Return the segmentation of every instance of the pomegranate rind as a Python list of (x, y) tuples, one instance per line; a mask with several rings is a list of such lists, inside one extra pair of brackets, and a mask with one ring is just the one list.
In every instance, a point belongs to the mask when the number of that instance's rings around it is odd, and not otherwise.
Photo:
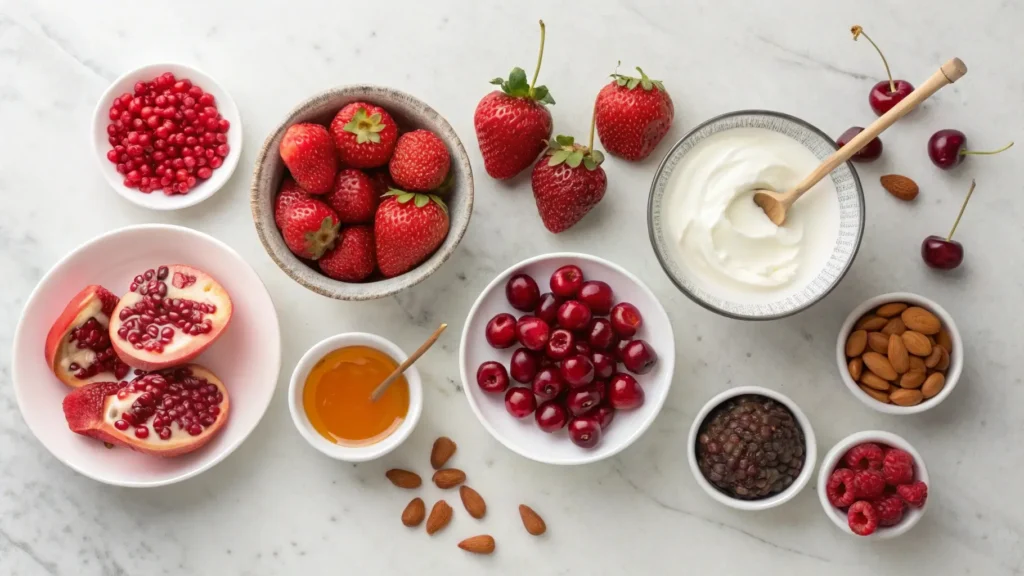
[[(72, 330), (83, 324), (91, 317), (96, 317), (101, 324), (107, 322), (112, 310), (103, 310), (111, 302), (117, 302), (117, 296), (99, 285), (88, 285), (74, 296), (51, 326), (45, 341), (44, 354), (47, 363), (56, 377), (69, 387), (76, 388), (98, 382), (116, 380), (116, 376), (110, 371), (101, 372), (87, 379), (78, 379), (68, 368), (72, 361), (69, 339)], [(90, 350), (85, 354), (93, 354)]]
[(161, 457), (174, 457), (190, 453), (204, 446), (220, 432), (229, 419), (230, 403), (228, 392), (221, 380), (209, 370), (197, 364), (190, 364), (182, 367), (191, 370), (193, 375), (204, 379), (218, 388), (224, 400), (219, 404), (220, 412), (215, 422), (198, 435), (178, 434), (168, 440), (162, 440), (152, 434), (146, 439), (135, 438), (132, 427), (125, 431), (116, 430), (113, 423), (119, 416), (115, 408), (115, 404), (130, 405), (141, 392), (137, 392), (123, 400), (118, 399), (117, 392), (128, 386), (129, 382), (97, 382), (78, 388), (67, 395), (63, 402), (63, 409), (70, 431), (118, 446), (122, 446), (138, 452)]
[[(109, 334), (115, 353), (127, 364), (149, 371), (157, 371), (187, 363), (196, 358), (220, 337), (229, 324), (233, 313), (233, 306), (230, 296), (220, 283), (207, 273), (199, 269), (187, 265), (178, 264), (169, 266), (168, 285), (168, 297), (183, 298), (216, 305), (216, 312), (207, 316), (213, 328), (207, 334), (189, 335), (177, 331), (173, 340), (162, 352), (155, 352), (137, 349), (117, 334), (122, 324), (120, 313), (126, 306), (133, 306), (143, 298), (140, 294), (130, 291), (122, 296), (110, 319)], [(196, 277), (195, 283), (186, 288), (173, 288), (171, 280), (176, 272)]]

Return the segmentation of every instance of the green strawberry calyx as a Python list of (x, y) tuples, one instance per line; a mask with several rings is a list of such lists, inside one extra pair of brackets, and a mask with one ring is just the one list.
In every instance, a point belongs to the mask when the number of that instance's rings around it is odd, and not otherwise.
[(639, 78), (630, 76), (622, 75), (616, 72), (610, 75), (618, 86), (625, 87), (629, 90), (633, 90), (638, 86), (642, 87), (644, 91), (659, 90), (663, 92), (667, 92), (661, 80), (651, 80), (643, 71), (639, 66), (635, 68), (640, 74)]
[(365, 108), (360, 107), (350, 121), (344, 125), (343, 130), (357, 135), (356, 142), (359, 144), (368, 143), (380, 143), (380, 133), (388, 126), (382, 122), (383, 116), (379, 113), (370, 115)]
[(603, 153), (588, 146), (577, 144), (572, 136), (559, 135), (548, 143), (548, 165), (552, 167), (564, 163), (572, 168), (576, 168), (583, 164), (586, 169), (592, 171), (598, 168), (604, 159)]
[(501, 87), (502, 91), (509, 96), (533, 100), (545, 104), (553, 105), (555, 102), (546, 86), (536, 86), (537, 81), (543, 57), (545, 38), (545, 24), (540, 20), (541, 37), (539, 54), (532, 81), (528, 83), (525, 71), (518, 67), (513, 68), (507, 80), (500, 77), (492, 79), (490, 83)]
[(400, 189), (391, 188), (382, 197), (394, 197), (397, 203), (402, 204), (406, 204), (410, 202), (417, 208), (423, 208), (433, 202), (447, 214), (448, 210), (447, 206), (439, 196), (432, 194), (408, 192)]

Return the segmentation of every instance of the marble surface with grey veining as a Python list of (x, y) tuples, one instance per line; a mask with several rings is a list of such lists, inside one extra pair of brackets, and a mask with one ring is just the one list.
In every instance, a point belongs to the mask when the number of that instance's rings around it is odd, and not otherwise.
[[(83, 2), (0, 0), (0, 325), (0, 575), (121, 575), (474, 574), (878, 574), (1007, 575), (1024, 573), (1024, 449), (1024, 384), (1020, 368), (1024, 274), (1024, 177), (1021, 145), (1001, 157), (971, 158), (955, 171), (939, 172), (927, 159), (924, 142), (936, 128), (961, 128), (978, 148), (1024, 139), (1023, 5), (1016, 1), (774, 1), (429, 2)], [(619, 60), (664, 80), (674, 98), (677, 114), (669, 142), (712, 115), (743, 108), (773, 109), (798, 115), (833, 135), (874, 119), (865, 97), (883, 70), (869, 44), (850, 40), (849, 25), (861, 23), (884, 48), (897, 75), (918, 84), (949, 56), (961, 56), (971, 69), (964, 81), (944, 90), (884, 136), (885, 156), (859, 169), (868, 201), (865, 239), (850, 274), (827, 300), (795, 317), (767, 323), (743, 323), (714, 316), (677, 293), (658, 265), (646, 236), (647, 189), (667, 142), (645, 163), (608, 160), (609, 191), (601, 205), (579, 225), (558, 237), (545, 233), (535, 214), (527, 177), (499, 184), (486, 177), (473, 134), (472, 111), (493, 77), (534, 65), (538, 17), (549, 24), (543, 79), (553, 93), (556, 131), (584, 136), (594, 96)], [(64, 467), (35, 440), (19, 415), (10, 380), (12, 334), (28, 295), (49, 266), (84, 241), (107, 230), (142, 222), (176, 223), (210, 233), (234, 246), (264, 278), (278, 308), (284, 338), (282, 382), (263, 421), (236, 453), (207, 473), (175, 486), (144, 491), (99, 485)], [(289, 369), (310, 345), (335, 332), (374, 329), (410, 351), (442, 320), (460, 327), (475, 296), (496, 273), (525, 257), (556, 250), (584, 251), (610, 258), (642, 277), (668, 308), (676, 331), (677, 375), (660, 418), (634, 446), (609, 461), (573, 469), (539, 465), (508, 452), (481, 428), (464, 400), (457, 369), (457, 329), (421, 361), (427, 404), (420, 426), (405, 445), (382, 461), (355, 466), (328, 460), (305, 444), (292, 426), (284, 398)], [(294, 104), (325, 87), (357, 82), (393, 85), (421, 97), (448, 118), (471, 152), (478, 196), (471, 226), (455, 256), (427, 281), (395, 297), (369, 303), (334, 302), (301, 288), (276, 268), (257, 240), (247, 203), (250, 166), (263, 137)], [(685, 436), (696, 411), (712, 394), (738, 384), (760, 384), (783, 391), (800, 404), (815, 426), (822, 455), (839, 438), (862, 429), (886, 429), (907, 437), (926, 458), (933, 480), (930, 510), (916, 529), (896, 541), (864, 543), (839, 532), (823, 514), (812, 485), (786, 506), (756, 515), (722, 508), (698, 489), (685, 462)], [(115, 196), (98, 173), (88, 137), (93, 106), (107, 85), (124, 70), (155, 61), (183, 61), (205, 69), (233, 94), (246, 129), (242, 164), (224, 190), (201, 205), (174, 214), (145, 211)], [(834, 358), (836, 331), (850, 309), (868, 297), (892, 290), (913, 290), (938, 300), (954, 315), (964, 336), (966, 367), (958, 388), (943, 405), (918, 417), (888, 417), (866, 409), (839, 381)], [(459, 441), (459, 461), (490, 506), (485, 522), (472, 521), (457, 505), (453, 525), (433, 538), (400, 526), (399, 515), (409, 496), (383, 482), (383, 470), (403, 464), (427, 472), (426, 453), (439, 433)], [(937, 274), (924, 267), (917, 252), (922, 237), (947, 231), (972, 177), (979, 185), (956, 236), (967, 247), (966, 265), (952, 274)], [(905, 173), (922, 185), (914, 204), (896, 202), (879, 187), (878, 176)], [(459, 538), (484, 531), (498, 538), (497, 554), (473, 558), (454, 547)], [(549, 534), (533, 539), (520, 527), (515, 505), (527, 501), (547, 517)], [(431, 487), (419, 491), (429, 502), (441, 495)]]

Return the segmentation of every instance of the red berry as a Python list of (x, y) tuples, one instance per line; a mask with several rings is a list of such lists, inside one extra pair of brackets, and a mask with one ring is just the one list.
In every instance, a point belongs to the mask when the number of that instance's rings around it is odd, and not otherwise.
[(616, 342), (617, 337), (609, 321), (604, 318), (594, 318), (590, 320), (584, 333), (588, 342), (592, 349), (597, 350), (608, 350)]
[(293, 200), (282, 213), (280, 221), (282, 236), (289, 249), (299, 257), (312, 260), (320, 259), (326, 251), (334, 247), (338, 233), (339, 225), (337, 216), (331, 208), (324, 203), (312, 197), (308, 197)]
[(844, 455), (843, 460), (846, 466), (854, 470), (858, 470), (873, 469), (878, 470), (882, 468), (884, 456), (884, 453), (881, 447), (873, 443), (863, 443), (853, 447)]
[(638, 374), (645, 374), (652, 370), (658, 359), (657, 353), (645, 340), (632, 340), (622, 349), (621, 356), (622, 362), (629, 371)]
[(526, 97), (515, 97), (496, 90), (481, 98), (474, 115), (474, 124), (486, 171), (492, 178), (503, 180), (511, 178), (530, 166), (546, 146), (546, 142), (551, 138), (553, 125), (551, 114), (543, 104)]
[(591, 358), (595, 371), (595, 377), (599, 379), (606, 379), (611, 378), (614, 373), (616, 366), (616, 360), (606, 352), (596, 351), (591, 354)]
[(904, 511), (904, 502), (902, 498), (894, 494), (889, 494), (873, 503), (876, 510), (878, 518), (878, 524), (881, 526), (893, 526), (897, 524), (902, 520)]
[(631, 375), (619, 373), (613, 376), (608, 385), (608, 398), (612, 407), (622, 410), (628, 410), (637, 408), (643, 404), (645, 397), (644, 391), (637, 381)]
[(374, 222), (378, 265), (382, 274), (389, 278), (408, 272), (430, 257), (446, 238), (450, 224), (447, 208), (441, 198), (431, 195), (396, 193), (386, 197), (377, 209)]
[(577, 295), (578, 299), (590, 309), (593, 314), (598, 315), (608, 315), (613, 305), (613, 292), (610, 286), (606, 283), (602, 281), (591, 280), (583, 283)]
[(906, 81), (897, 79), (892, 81), (895, 86), (895, 91), (893, 91), (889, 80), (880, 81), (873, 86), (869, 94), (869, 104), (875, 113), (880, 116), (887, 112), (911, 93), (914, 89), (913, 85)]
[(303, 189), (312, 194), (324, 194), (331, 190), (338, 167), (338, 161), (330, 135), (324, 127), (317, 124), (301, 123), (290, 126), (285, 133), (279, 145), (279, 154), (293, 177)]
[(626, 348), (630, 343), (632, 341), (628, 339), (623, 339), (616, 342), (613, 346), (611, 351), (616, 361), (621, 363), (623, 360), (623, 355)]
[(480, 365), (477, 372), (477, 383), (484, 392), (497, 393), (504, 391), (509, 385), (508, 375), (504, 366), (497, 362), (491, 360)]
[(839, 468), (834, 471), (830, 477), (826, 485), (826, 494), (831, 504), (839, 508), (846, 508), (854, 503), (856, 496), (852, 484), (855, 474), (853, 470), (846, 468)]
[(505, 402), (506, 410), (514, 417), (519, 418), (523, 418), (534, 412), (536, 408), (536, 400), (533, 393), (529, 389), (521, 387), (514, 387), (507, 390), (505, 397)]
[(875, 532), (878, 526), (878, 513), (869, 501), (860, 500), (851, 505), (848, 511), (848, 523), (850, 528), (854, 533), (862, 536), (866, 536)]
[[(858, 162), (870, 162), (875, 160), (881, 156), (883, 149), (881, 138), (877, 137), (870, 141), (867, 145), (853, 155), (852, 160)], [(855, 126), (848, 129), (837, 138), (836, 142), (839, 147), (845, 146), (858, 134), (863, 131), (863, 128)]]
[(525, 316), (516, 323), (516, 334), (520, 344), (528, 349), (535, 351), (540, 351), (545, 349), (550, 336), (550, 327), (544, 321), (532, 316)]
[(595, 373), (594, 366), (590, 358), (581, 354), (578, 354), (565, 359), (561, 362), (560, 369), (560, 373), (564, 381), (572, 388), (584, 386), (593, 382)]
[(512, 307), (523, 312), (533, 312), (538, 306), (541, 301), (538, 285), (534, 279), (528, 275), (524, 274), (516, 274), (510, 278), (506, 284), (505, 292), (507, 300)]
[(395, 148), (398, 135), (397, 126), (387, 111), (380, 107), (361, 102), (353, 102), (343, 107), (331, 122), (330, 130), (337, 153), (338, 158), (344, 165), (357, 168), (372, 168), (382, 166), (388, 163)]
[[(568, 144), (552, 148), (536, 162), (531, 175), (531, 185), (538, 213), (546, 229), (551, 233), (558, 234), (572, 227), (586, 216), (603, 198), (607, 189), (607, 176), (600, 164), (604, 157), (598, 152), (576, 145)], [(583, 154), (583, 161), (574, 167), (565, 159), (576, 154)], [(559, 135), (559, 140), (567, 138)], [(563, 153), (569, 155), (560, 157)]]
[(896, 487), (897, 493), (908, 505), (919, 508), (923, 507), (927, 498), (927, 486), (924, 482), (918, 481), (911, 484), (900, 485)]
[(369, 177), (358, 169), (347, 168), (338, 172), (335, 178), (333, 187), (323, 199), (338, 213), (340, 221), (345, 224), (372, 223), (379, 202), (379, 198)]
[(578, 266), (572, 265), (567, 265), (559, 268), (552, 275), (549, 282), (552, 293), (556, 296), (563, 299), (570, 299), (575, 297), (584, 282), (584, 277), (582, 271)]
[(597, 445), (601, 438), (602, 431), (599, 420), (592, 415), (585, 415), (571, 419), (568, 425), (568, 431), (571, 441), (578, 446), (585, 448), (591, 448)]
[(566, 389), (566, 385), (559, 372), (558, 368), (549, 366), (539, 370), (533, 380), (531, 387), (534, 394), (542, 400), (550, 400), (559, 397)]
[(589, 412), (598, 406), (602, 399), (602, 394), (598, 387), (596, 382), (588, 385), (570, 390), (566, 399), (566, 406), (573, 416), (580, 416)]
[(564, 427), (569, 419), (569, 415), (565, 407), (556, 401), (552, 400), (548, 400), (537, 407), (535, 414), (535, 419), (538, 426), (541, 430), (550, 433), (557, 431)]
[(642, 317), (638, 309), (633, 305), (626, 302), (622, 302), (613, 307), (610, 314), (610, 319), (612, 326), (618, 335), (625, 339), (629, 339), (633, 337), (642, 325), (643, 321)]
[(506, 313), (499, 313), (490, 320), (486, 326), (485, 331), (485, 336), (489, 344), (493, 347), (499, 349), (507, 348), (513, 345), (516, 341), (517, 336), (516, 329), (517, 321), (513, 315)]
[(597, 419), (602, 430), (605, 430), (610, 425), (614, 418), (616, 410), (605, 399), (590, 415)]
[(613, 80), (599, 92), (595, 105), (595, 118), (597, 132), (603, 146), (610, 153), (628, 160), (636, 161), (644, 159), (652, 152), (668, 131), (674, 118), (674, 104), (660, 81), (652, 80), (638, 67), (639, 78), (613, 74)]
[(578, 339), (575, 344), (575, 350), (577, 354), (581, 354), (587, 356), (591, 356), (592, 350), (588, 343), (580, 339)]
[(317, 262), (322, 272), (331, 278), (345, 282), (362, 282), (372, 275), (376, 267), (375, 252), (375, 247), (372, 227), (368, 225), (357, 225), (343, 229), (339, 232), (334, 249), (327, 251)]
[(914, 477), (914, 461), (912, 456), (908, 453), (899, 449), (894, 448), (886, 451), (883, 462), (882, 471), (886, 483), (893, 486), (912, 483)]
[(557, 312), (561, 302), (551, 292), (540, 295), (539, 299), (534, 311), (535, 315), (543, 320), (550, 325), (555, 325), (557, 318)]
[(405, 133), (399, 137), (388, 166), (390, 175), (398, 187), (405, 190), (426, 192), (437, 189), (444, 183), (450, 168), (450, 156), (444, 142), (432, 132), (420, 129)]
[(546, 347), (546, 355), (553, 360), (562, 360), (571, 354), (575, 354), (575, 338), (572, 332), (563, 328), (552, 331)]
[(855, 495), (857, 499), (862, 499), (873, 500), (882, 496), (885, 490), (885, 479), (880, 471), (873, 469), (856, 471), (852, 483)]
[(557, 315), (557, 321), (559, 326), (566, 329), (574, 331), (582, 329), (588, 324), (591, 319), (591, 311), (583, 304), (576, 300), (568, 300), (560, 305)]
[(539, 370), (539, 362), (534, 353), (525, 348), (518, 348), (513, 353), (510, 362), (509, 372), (512, 378), (518, 382), (526, 384), (531, 383)]

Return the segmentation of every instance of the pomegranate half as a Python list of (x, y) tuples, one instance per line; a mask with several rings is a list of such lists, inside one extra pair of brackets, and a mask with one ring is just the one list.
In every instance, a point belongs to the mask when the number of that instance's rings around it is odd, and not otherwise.
[(187, 265), (170, 265), (148, 270), (133, 279), (129, 292), (124, 295), (111, 315), (109, 338), (117, 355), (126, 363), (149, 371), (158, 370), (185, 363), (195, 358), (219, 337), (227, 326), (232, 315), (232, 303), (229, 295), (221, 285), (207, 273)]
[(118, 303), (118, 297), (103, 287), (91, 284), (74, 296), (49, 330), (45, 344), (45, 358), (55, 375), (68, 386), (77, 388), (94, 382), (119, 381), (129, 374), (130, 368), (114, 353), (108, 333), (109, 319)]
[(148, 454), (166, 457), (183, 455), (202, 447), (222, 429), (229, 416), (229, 397), (223, 383), (209, 370), (195, 363), (161, 371), (141, 375), (128, 382), (97, 382), (73, 390), (63, 400), (63, 410), (69, 427), (73, 432)]

